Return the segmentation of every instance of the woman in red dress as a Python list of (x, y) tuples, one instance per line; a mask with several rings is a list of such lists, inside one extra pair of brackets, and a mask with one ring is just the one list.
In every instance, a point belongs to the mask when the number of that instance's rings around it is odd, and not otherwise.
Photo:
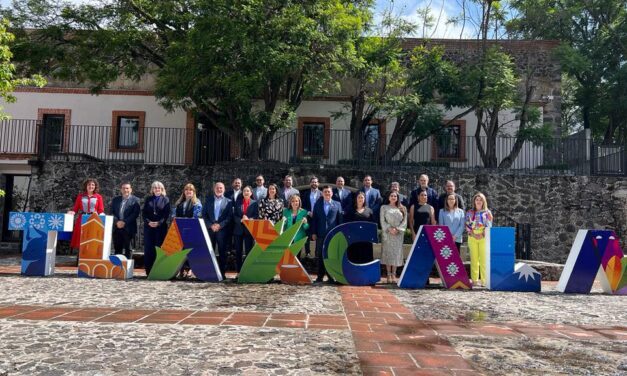
[(83, 182), (82, 186), (83, 192), (79, 194), (76, 198), (74, 206), (72, 210), (67, 213), (73, 215), (78, 214), (74, 226), (70, 246), (74, 249), (79, 249), (80, 247), (81, 219), (83, 214), (90, 214), (95, 212), (100, 215), (104, 213), (104, 205), (102, 196), (99, 193), (99, 183), (94, 179), (89, 178)]

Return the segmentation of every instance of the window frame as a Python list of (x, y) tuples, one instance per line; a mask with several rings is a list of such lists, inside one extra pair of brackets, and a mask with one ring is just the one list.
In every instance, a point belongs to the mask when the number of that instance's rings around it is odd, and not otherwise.
[(442, 161), (459, 162), (463, 162), (467, 161), (466, 154), (466, 120), (444, 120), (442, 124), (451, 123), (446, 127), (453, 126), (459, 126), (459, 155), (456, 157), (440, 157), (438, 154), (438, 150), (437, 135), (432, 135), (431, 148), (432, 152), (431, 157), (432, 161)]
[[(329, 158), (330, 136), (330, 117), (298, 117), (297, 134), (297, 156), (300, 158), (322, 158), (327, 159)], [(307, 124), (323, 124), (323, 151), (321, 155), (306, 155), (304, 151), (304, 143), (305, 125)]]
[[(112, 123), (110, 146), (110, 152), (142, 153), (144, 152), (143, 136), (145, 125), (145, 111), (112, 111)], [(119, 147), (120, 118), (138, 118), (138, 138), (137, 147)]]

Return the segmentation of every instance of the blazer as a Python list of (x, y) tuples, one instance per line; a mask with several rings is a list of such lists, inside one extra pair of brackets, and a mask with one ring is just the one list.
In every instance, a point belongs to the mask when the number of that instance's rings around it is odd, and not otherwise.
[(123, 201), (122, 196), (118, 196), (112, 199), (110, 209), (110, 213), (114, 218), (114, 222), (120, 221), (120, 220), (125, 222), (125, 226), (124, 228), (129, 235), (135, 235), (137, 232), (137, 219), (141, 211), (139, 198), (133, 195), (130, 195), (125, 206), (121, 218), (120, 215), (120, 208)]
[[(285, 188), (284, 188), (280, 190), (279, 194), (280, 198), (287, 204), (284, 206), (288, 206), (290, 197), (295, 194), (300, 194), (300, 192), (296, 189), (292, 187), (286, 190)], [(287, 198), (286, 195), (286, 191), (287, 193)], [(302, 202), (302, 197), (301, 200)]]
[(320, 239), (322, 241), (329, 231), (338, 225), (341, 224), (343, 219), (341, 206), (339, 202), (331, 200), (328, 214), (325, 215), (324, 208), (324, 200), (318, 200), (314, 206), (313, 215), (311, 226), (311, 233), (317, 235)]
[(228, 198), (234, 202), (242, 198), (242, 190), (240, 189), (238, 193), (237, 198), (234, 199), (234, 193), (235, 193), (233, 189), (229, 189), (229, 190), (225, 192), (224, 196)]
[[(435, 213), (439, 213), (439, 206), (438, 201), (439, 201), (437, 192), (431, 187), (427, 187), (427, 203), (434, 208)], [(409, 206), (416, 205), (418, 204), (418, 194), (422, 188), (419, 187), (411, 192)]]
[(267, 187), (263, 186), (259, 187), (256, 186), (252, 188), (253, 196), (252, 194), (252, 198), (257, 201), (258, 201), (266, 197), (267, 195)]
[[(302, 203), (302, 208), (308, 211), (313, 213), (313, 207), (311, 206), (310, 197), (311, 189), (307, 189), (300, 192), (300, 195)], [(322, 198), (322, 193), (319, 189), (317, 194), (318, 196), (316, 203), (320, 201)]]
[[(369, 191), (369, 195), (366, 196), (366, 206), (367, 206), (372, 209), (376, 217), (377, 215), (378, 217), (379, 210), (383, 200), (379, 190), (371, 187)], [(365, 193), (365, 188), (361, 186), (360, 191)]]
[(167, 219), (170, 217), (171, 211), (169, 199), (167, 196), (158, 196), (161, 198), (157, 200), (156, 196), (150, 195), (146, 197), (142, 211), (142, 215), (145, 226), (150, 222), (158, 222), (162, 225), (166, 225)]
[(225, 197), (223, 199), (221, 204), (219, 217), (215, 218), (214, 208), (215, 196), (212, 194), (207, 197), (205, 204), (203, 208), (202, 216), (206, 223), (208, 227), (213, 224), (218, 223), (222, 229), (228, 228), (228, 226), (232, 224), (233, 216), (233, 201)]
[(239, 199), (234, 206), (233, 225), (233, 234), (240, 236), (244, 234), (244, 226), (242, 223), (242, 218), (244, 214), (250, 219), (257, 219), (259, 214), (258, 213), (258, 203), (252, 199), (245, 213), (243, 211), (243, 199)]
[[(295, 224), (299, 222), (304, 218), (307, 217), (307, 210), (301, 208), (297, 213), (296, 219), (295, 223), (292, 219), (292, 209), (283, 209), (283, 216), (285, 219), (283, 230), (286, 230)], [(309, 228), (309, 223), (304, 223), (299, 230), (294, 238), (294, 242), (302, 239), (307, 236), (307, 231)]]
[(337, 187), (332, 189), (333, 193), (332, 199), (336, 201), (340, 202), (344, 214), (348, 213), (353, 205), (353, 194), (351, 190), (347, 188), (342, 188), (342, 200), (339, 195), (339, 190)]

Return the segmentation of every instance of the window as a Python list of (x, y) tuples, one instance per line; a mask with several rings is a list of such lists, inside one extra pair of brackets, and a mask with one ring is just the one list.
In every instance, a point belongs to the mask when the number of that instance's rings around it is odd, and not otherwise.
[(324, 151), (324, 123), (305, 123), (303, 126), (303, 156), (322, 156)]
[(110, 146), (110, 151), (121, 152), (143, 152), (143, 133), (145, 121), (145, 112), (141, 111), (114, 111), (112, 118), (112, 136)]
[(329, 158), (330, 118), (298, 118), (297, 138), (298, 145), (297, 152), (298, 157), (310, 157)]
[(139, 144), (139, 117), (131, 117), (119, 116), (118, 119), (118, 142), (117, 147), (121, 149), (124, 148), (137, 148)]
[[(39, 151), (56, 153), (61, 152), (68, 152), (71, 120), (71, 109), (60, 109), (38, 108), (38, 120), (42, 127), (38, 127), (37, 136)], [(39, 134), (40, 128), (42, 128), (43, 134)]]
[(465, 160), (465, 121), (455, 121), (443, 128), (433, 137), (432, 150), (432, 159), (437, 160), (446, 160), (461, 161)]
[(385, 142), (386, 124), (385, 120), (375, 119), (364, 129), (363, 140), (363, 148), (362, 157), (366, 159), (377, 159), (385, 153)]

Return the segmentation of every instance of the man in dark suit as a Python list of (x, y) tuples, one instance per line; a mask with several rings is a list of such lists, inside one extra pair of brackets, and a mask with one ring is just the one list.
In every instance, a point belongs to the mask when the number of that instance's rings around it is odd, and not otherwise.
[(418, 198), (419, 194), (422, 190), (426, 190), (427, 194), (427, 203), (435, 209), (436, 219), (439, 212), (438, 195), (436, 191), (432, 188), (428, 186), (429, 178), (426, 174), (421, 174), (418, 179), (418, 188), (417, 188), (411, 192), (409, 206), (416, 205), (418, 204)]
[(456, 191), (455, 183), (451, 180), (447, 180), (445, 187), (445, 192), (439, 196), (438, 205), (440, 209), (445, 208), (446, 199), (449, 194), (454, 194), (456, 198), (457, 202), (457, 206), (461, 209), (465, 211), (466, 207), (465, 208), (465, 203), (461, 195), (459, 195)]
[(231, 189), (230, 189), (225, 193), (225, 197), (226, 197), (235, 203), (241, 196), (242, 182), (243, 181), (239, 178), (235, 178), (234, 180), (233, 178)]
[(345, 181), (343, 177), (340, 176), (336, 178), (336, 188), (333, 189), (333, 200), (340, 202), (343, 212), (345, 215), (350, 211), (353, 204), (353, 196), (352, 191), (345, 187)]
[(115, 254), (124, 254), (128, 259), (132, 259), (132, 251), (130, 245), (131, 241), (137, 233), (137, 219), (141, 211), (139, 199), (132, 194), (132, 188), (130, 183), (125, 182), (120, 185), (120, 191), (121, 195), (114, 198), (111, 203), (110, 209), (110, 213), (114, 218), (114, 225), (112, 237)]
[(390, 184), (390, 188), (388, 192), (386, 192), (384, 197), (383, 198), (383, 204), (388, 206), (389, 202), (389, 196), (392, 192), (396, 192), (398, 195), (400, 203), (404, 206), (408, 208), (409, 202), (407, 196), (401, 193), (400, 192), (400, 183), (398, 182), (393, 182)]
[(295, 194), (299, 194), (299, 191), (295, 188), (293, 186), (293, 180), (292, 176), (288, 175), (285, 175), (283, 183), (283, 187), (279, 193), (280, 199), (284, 200), (285, 206), (286, 207), (290, 206), (289, 205), (289, 200), (291, 196)]
[(367, 207), (369, 207), (373, 212), (375, 218), (378, 219), (379, 217), (380, 206), (381, 206), (383, 200), (379, 190), (372, 187), (373, 181), (371, 175), (366, 175), (363, 180), (363, 185), (360, 189), (361, 192), (364, 192), (366, 200), (365, 202)]
[[(323, 199), (316, 202), (313, 212), (313, 219), (310, 226), (312, 235), (312, 240), (316, 241), (316, 256), (318, 260), (318, 273), (316, 282), (323, 282), (324, 275), (327, 275), (322, 253), (323, 243), (328, 232), (338, 225), (342, 223), (342, 210), (339, 202), (332, 200), (332, 189), (329, 185), (323, 187), (322, 193)], [(332, 281), (330, 275), (328, 280)]]
[[(322, 195), (321, 191), (318, 188), (319, 182), (317, 177), (314, 176), (310, 178), (310, 189), (307, 189), (300, 192), (300, 195), (303, 209), (307, 210), (308, 213), (307, 218), (308, 222), (312, 220), (313, 213), (313, 209), (317, 201), (321, 199)], [(311, 225), (308, 231), (309, 236), (304, 247), (306, 256), (310, 255), (310, 241), (312, 232), (311, 231)]]
[(219, 252), (219, 265), (223, 278), (225, 275), (226, 263), (228, 255), (229, 245), (230, 228), (233, 218), (233, 202), (224, 196), (225, 186), (221, 181), (214, 184), (214, 194), (207, 197), (205, 205), (203, 207), (203, 217), (206, 223), (214, 251), (217, 245)]

